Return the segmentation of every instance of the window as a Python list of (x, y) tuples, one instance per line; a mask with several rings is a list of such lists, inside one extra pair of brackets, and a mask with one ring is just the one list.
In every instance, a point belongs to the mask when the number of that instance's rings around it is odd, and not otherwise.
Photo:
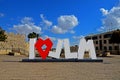
[(101, 38), (101, 35), (98, 37)]
[(111, 41), (109, 39), (109, 44), (111, 44)]
[(98, 44), (98, 41), (96, 41), (96, 44)]
[(107, 48), (108, 47), (104, 46), (104, 50), (107, 50)]
[(86, 37), (86, 40), (90, 40), (92, 38), (90, 37)]
[(109, 50), (112, 50), (112, 46), (109, 46)]
[(102, 51), (102, 45), (103, 47), (102, 43), (102, 40), (99, 40), (100, 51), (101, 49)]
[(96, 37), (98, 36), (95, 36), (91, 38), (94, 40), (99, 38)]
[(105, 33), (104, 38), (109, 38), (113, 35), (111, 34), (106, 34)]
[(115, 46), (115, 50), (118, 50), (120, 48), (117, 46)]
[(96, 47), (96, 50), (98, 50), (98, 47)]
[(108, 43), (106, 42), (108, 41), (104, 40), (104, 44)]

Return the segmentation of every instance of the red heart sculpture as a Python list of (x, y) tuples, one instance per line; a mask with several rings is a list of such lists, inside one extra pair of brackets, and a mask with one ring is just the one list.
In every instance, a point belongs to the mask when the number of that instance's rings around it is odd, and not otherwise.
[[(53, 44), (51, 40), (48, 38), (45, 40), (44, 40), (40, 38), (39, 38), (36, 43), (35, 46), (35, 47), (38, 51), (39, 55), (43, 58), (41, 59), (46, 59), (46, 57), (47, 57), (49, 52), (51, 49)], [(42, 48), (43, 45), (46, 45), (46, 49), (44, 51)]]

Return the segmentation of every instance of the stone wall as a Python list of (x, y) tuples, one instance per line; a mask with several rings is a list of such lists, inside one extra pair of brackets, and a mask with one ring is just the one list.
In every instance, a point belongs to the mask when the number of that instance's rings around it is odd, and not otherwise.
[(14, 51), (18, 52), (22, 54), (28, 54), (28, 49), (29, 45), (28, 47), (28, 42), (25, 41), (25, 35), (18, 34), (10, 33), (6, 33), (7, 37), (7, 40), (4, 42), (0, 42), (0, 54), (7, 54), (12, 51)]

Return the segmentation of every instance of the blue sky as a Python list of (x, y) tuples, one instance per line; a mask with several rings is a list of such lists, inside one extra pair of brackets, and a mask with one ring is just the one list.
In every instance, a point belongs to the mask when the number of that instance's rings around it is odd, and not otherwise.
[[(8, 32), (11, 32), (25, 34), (27, 35), (30, 32), (34, 31), (40, 34), (41, 34), (42, 37), (47, 38), (45, 37), (50, 37), (53, 41), (59, 38), (69, 38), (73, 44), (77, 42), (76, 39), (79, 39), (81, 35), (85, 36), (92, 33), (97, 33), (100, 31), (104, 31), (109, 29), (110, 28), (112, 29), (117, 26), (117, 28), (120, 28), (120, 26), (118, 26), (120, 23), (120, 13), (117, 12), (120, 10), (119, 0), (0, 0), (0, 26), (5, 30)], [(113, 16), (112, 18), (110, 17)], [(110, 26), (112, 27), (107, 27)]]

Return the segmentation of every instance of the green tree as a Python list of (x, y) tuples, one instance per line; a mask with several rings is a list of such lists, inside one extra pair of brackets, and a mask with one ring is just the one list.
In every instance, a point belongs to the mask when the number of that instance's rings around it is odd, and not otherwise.
[(28, 34), (28, 38), (37, 38), (37, 40), (39, 36), (40, 35), (34, 32)]
[(120, 30), (119, 29), (115, 31), (114, 31), (111, 37), (110, 42), (114, 44), (116, 44), (114, 43), (118, 44), (119, 48), (118, 47), (119, 51), (118, 54), (120, 54)]
[(5, 29), (4, 31), (0, 26), (0, 41), (6, 41), (7, 37), (5, 33)]

